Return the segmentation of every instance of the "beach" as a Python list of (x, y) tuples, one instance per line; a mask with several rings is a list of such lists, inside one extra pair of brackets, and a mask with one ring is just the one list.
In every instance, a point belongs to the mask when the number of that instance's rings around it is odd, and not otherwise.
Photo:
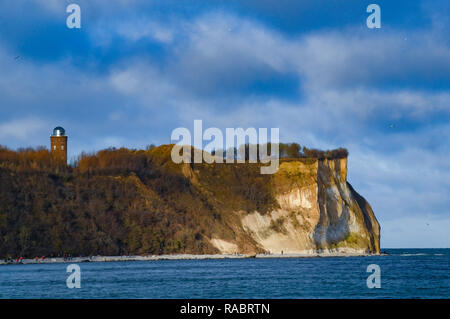
[(203, 254), (199, 255), (191, 254), (177, 254), (157, 255), (139, 256), (141, 255), (125, 256), (95, 256), (73, 257), (66, 258), (60, 257), (50, 257), (35, 259), (18, 259), (11, 260), (0, 259), (0, 265), (23, 264), (34, 264), (57, 263), (73, 263), (96, 262), (114, 262), (137, 261), (175, 260), (195, 260), (218, 259), (234, 259), (257, 258), (307, 258), (330, 257), (359, 257), (383, 255), (383, 254), (354, 253), (332, 252), (327, 252), (325, 253), (306, 253), (262, 254)]

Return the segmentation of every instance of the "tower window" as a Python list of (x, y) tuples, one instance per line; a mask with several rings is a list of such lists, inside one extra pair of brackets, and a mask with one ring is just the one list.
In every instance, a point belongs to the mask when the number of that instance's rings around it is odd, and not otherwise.
[(64, 145), (62, 145), (61, 148), (61, 150), (64, 150)]
[(55, 144), (53, 149), (56, 150), (56, 146)]

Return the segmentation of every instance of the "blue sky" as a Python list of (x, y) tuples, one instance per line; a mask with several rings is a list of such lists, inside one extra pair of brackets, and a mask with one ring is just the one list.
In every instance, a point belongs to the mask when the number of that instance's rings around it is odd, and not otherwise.
[[(112, 146), (142, 148), (151, 143), (168, 144), (173, 129), (181, 126), (192, 128), (194, 119), (203, 119), (205, 127), (279, 127), (281, 140), (318, 148), (345, 147), (350, 151), (348, 180), (371, 204), (382, 225), (382, 247), (450, 247), (450, 37), (450, 5), (448, 1), (376, 1), (381, 7), (382, 29), (367, 29), (365, 22), (367, 5), (375, 1), (276, 1), (260, 0), (157, 1), (123, 0), (109, 1), (18, 0), (0, 2), (0, 144), (10, 147), (48, 145), (52, 128), (58, 125), (65, 127), (69, 137), (69, 156), (74, 157), (82, 151), (92, 151)], [(66, 28), (66, 5), (76, 3), (81, 6), (82, 28), (78, 30)]]

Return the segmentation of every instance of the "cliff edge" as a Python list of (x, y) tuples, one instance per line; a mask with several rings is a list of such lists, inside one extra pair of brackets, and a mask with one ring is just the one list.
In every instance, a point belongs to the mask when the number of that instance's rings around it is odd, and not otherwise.
[[(250, 210), (233, 210), (227, 212), (233, 217), (226, 220), (236, 236), (235, 238), (221, 238), (219, 234), (212, 233), (211, 243), (222, 253), (245, 252), (245, 253), (260, 252), (304, 254), (329, 253), (339, 252), (346, 253), (380, 253), (380, 226), (368, 202), (354, 190), (347, 180), (347, 158), (327, 160), (300, 158), (282, 161), (276, 174), (268, 177), (264, 184), (269, 193), (267, 205), (261, 209)], [(203, 167), (194, 170), (188, 175), (200, 189), (212, 189), (207, 180), (207, 170)], [(232, 198), (233, 194), (227, 194)]]

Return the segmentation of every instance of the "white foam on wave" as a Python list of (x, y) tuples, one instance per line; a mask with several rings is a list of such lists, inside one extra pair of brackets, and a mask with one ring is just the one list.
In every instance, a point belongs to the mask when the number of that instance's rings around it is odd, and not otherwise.
[(415, 254), (400, 254), (400, 256), (425, 256), (430, 254), (421, 253), (417, 253)]

